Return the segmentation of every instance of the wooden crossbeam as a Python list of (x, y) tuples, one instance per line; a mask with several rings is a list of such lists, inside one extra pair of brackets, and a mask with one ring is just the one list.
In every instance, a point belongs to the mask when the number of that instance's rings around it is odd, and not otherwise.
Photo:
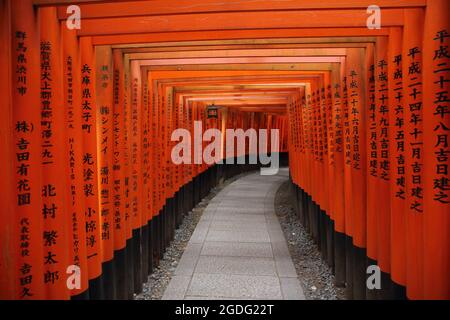
[(151, 16), (175, 14), (200, 13), (237, 12), (266, 11), (297, 10), (321, 10), (344, 9), (356, 9), (365, 10), (369, 5), (376, 4), (382, 9), (395, 8), (414, 8), (426, 6), (426, 0), (379, 0), (375, 3), (371, 0), (350, 0), (337, 2), (332, 0), (311, 1), (309, 0), (286, 0), (282, 1), (272, 0), (232, 1), (205, 0), (197, 1), (194, 5), (192, 0), (164, 0), (142, 1), (96, 1), (89, 0), (81, 1), (34, 1), (38, 5), (46, 5), (54, 3), (59, 4), (58, 17), (61, 19), (65, 19), (67, 15), (65, 10), (67, 5), (76, 4), (80, 5), (84, 17), (89, 19), (96, 18), (128, 17), (139, 16)]
[(326, 49), (315, 49), (309, 48), (307, 49), (260, 49), (238, 50), (218, 50), (210, 51), (212, 50), (197, 51), (165, 52), (159, 52), (135, 53), (129, 54), (129, 59), (134, 60), (170, 59), (177, 59), (181, 58), (186, 59), (197, 58), (216, 58), (247, 57), (302, 57), (315, 56), (319, 57), (336, 56), (346, 56), (346, 48)]
[[(132, 34), (154, 32), (177, 32), (219, 30), (271, 29), (298, 28), (333, 28), (366, 27), (368, 15), (365, 10), (312, 10), (308, 11), (298, 11), (246, 12), (245, 14), (232, 12), (200, 14), (167, 15), (163, 16), (146, 16), (119, 18), (97, 19), (83, 19), (82, 26), (78, 33), (81, 36)], [(403, 9), (383, 9), (383, 27), (398, 26), (403, 26)]]

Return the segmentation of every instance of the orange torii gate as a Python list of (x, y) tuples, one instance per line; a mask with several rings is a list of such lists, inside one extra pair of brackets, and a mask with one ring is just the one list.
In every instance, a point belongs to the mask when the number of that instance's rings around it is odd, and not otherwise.
[[(304, 216), (328, 261), (334, 264), (332, 252), (345, 255), (347, 275), (342, 276), (342, 256), (334, 257), (340, 281), (346, 281), (348, 294), (356, 298), (365, 297), (365, 259), (378, 264), (383, 272), (383, 298), (392, 295), (389, 280), (406, 288), (409, 299), (449, 298), (449, 252), (446, 240), (450, 231), (448, 212), (448, 55), (445, 50), (448, 40), (448, 0), (378, 1), (384, 16), (381, 30), (367, 30), (366, 25), (368, 1), (339, 2), (271, 1), (226, 4), (202, 0), (198, 6), (189, 7), (186, 0), (176, 0), (177, 5), (167, 6), (163, 1), (77, 1), (83, 12), (82, 29), (78, 32), (64, 28), (66, 1), (41, 1), (2, 1), (2, 38), (10, 42), (13, 50), (2, 50), (1, 59), (8, 65), (4, 108), (13, 120), (4, 122), (6, 155), (13, 159), (14, 174), (3, 179), (2, 207), (15, 211), (14, 219), (2, 215), (2, 252), (15, 252), (13, 261), (2, 257), (0, 271), (15, 280), (0, 282), (7, 298), (65, 298), (89, 291), (92, 297), (117, 297), (113, 283), (128, 289), (128, 297), (140, 288), (144, 269), (151, 273), (150, 258), (158, 259), (170, 239), (180, 209), (178, 188), (190, 181), (177, 178), (177, 169), (169, 160), (172, 143), (167, 139), (176, 124), (191, 125), (194, 119), (205, 119), (205, 98), (197, 94), (177, 96), (176, 90), (192, 83), (196, 72), (215, 77), (220, 70), (248, 70), (249, 76), (273, 68), (317, 77), (293, 93), (282, 94), (289, 100), (289, 130), (290, 162), (293, 181), (298, 187)], [(70, 291), (63, 287), (67, 276), (63, 267), (67, 258), (88, 271), (90, 283), (83, 280), (82, 289)], [(43, 112), (48, 112), (47, 124), (65, 139), (43, 139)], [(203, 173), (194, 185), (208, 183), (206, 166), (186, 169), (187, 176)], [(156, 70), (192, 70), (192, 75), (177, 83), (169, 72)], [(86, 237), (88, 241), (65, 257), (69, 236), (72, 241)], [(108, 261), (121, 261), (120, 282), (111, 276)], [(40, 6), (41, 34), (36, 33), (32, 3)], [(149, 233), (155, 237), (141, 258), (137, 252)], [(48, 114), (52, 100), (67, 104), (67, 109)], [(121, 45), (127, 56), (104, 49), (99, 45)], [(307, 45), (309, 49), (268, 49), (275, 46)], [(38, 85), (37, 74), (52, 78), (52, 84)], [(257, 39), (258, 48), (236, 48), (253, 43), (245, 39)], [(153, 43), (160, 52), (146, 52), (145, 43)], [(42, 88), (49, 88), (57, 93), (48, 100)], [(80, 86), (64, 79), (70, 71)], [(40, 100), (42, 110), (26, 108)], [(230, 125), (238, 125), (234, 112), (228, 119)], [(217, 81), (202, 85), (221, 86), (230, 83)], [(333, 181), (342, 192), (331, 195)], [(148, 208), (149, 192), (158, 194)], [(83, 155), (78, 162), (71, 161), (71, 154)], [(40, 234), (60, 235), (43, 241)], [(74, 228), (73, 217), (86, 228)], [(56, 53), (59, 47), (64, 49), (63, 60)], [(44, 158), (53, 158), (55, 162), (43, 165)], [(148, 224), (154, 215), (161, 218), (154, 224)], [(347, 252), (342, 251), (342, 239), (347, 242)], [(289, 43), (290, 37), (306, 40)], [(277, 122), (268, 117), (264, 125)], [(149, 132), (162, 135), (153, 140)], [(149, 146), (163, 151), (156, 155)], [(168, 48), (191, 47), (186, 51)], [(149, 183), (147, 174), (154, 178), (155, 183)], [(191, 50), (202, 44), (205, 50)], [(177, 111), (179, 99), (184, 106)], [(277, 83), (274, 79), (258, 82)], [(219, 46), (229, 46), (215, 53)], [(226, 117), (219, 112), (222, 123)]]

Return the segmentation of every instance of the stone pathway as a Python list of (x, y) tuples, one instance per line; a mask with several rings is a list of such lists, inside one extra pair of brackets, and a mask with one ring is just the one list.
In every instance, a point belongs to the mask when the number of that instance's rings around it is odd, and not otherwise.
[(259, 172), (245, 176), (227, 186), (207, 206), (190, 240), (162, 299), (305, 299), (279, 222), (274, 212), (274, 197), (279, 186), (288, 179), (288, 169), (281, 169), (277, 176), (261, 176)]

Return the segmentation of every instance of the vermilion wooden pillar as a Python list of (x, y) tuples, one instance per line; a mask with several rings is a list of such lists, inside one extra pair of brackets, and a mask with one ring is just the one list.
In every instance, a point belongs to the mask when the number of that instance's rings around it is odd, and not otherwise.
[(168, 239), (168, 213), (170, 209), (167, 202), (168, 187), (167, 185), (168, 175), (167, 160), (166, 162), (167, 150), (166, 140), (167, 132), (167, 112), (165, 95), (162, 90), (162, 86), (160, 84), (156, 84), (158, 107), (158, 125), (159, 139), (158, 143), (160, 151), (158, 168), (160, 168), (159, 177), (159, 198), (161, 210), (161, 248), (160, 253), (162, 257), (167, 245)]
[(124, 79), (123, 56), (119, 50), (113, 50), (113, 146), (112, 174), (113, 182), (113, 195), (112, 193), (113, 204), (114, 256), (115, 270), (117, 279), (116, 288), (117, 299), (123, 300), (127, 299), (127, 280), (126, 276), (127, 268), (127, 245), (126, 215), (125, 170), (125, 136), (125, 128), (124, 88)]
[[(170, 140), (171, 133), (174, 127), (174, 119), (173, 88), (166, 86), (161, 86), (161, 92), (163, 96), (166, 116), (166, 122), (164, 126), (165, 130), (164, 134), (165, 162), (167, 175), (166, 176), (166, 199), (172, 199), (174, 195), (175, 190), (174, 181), (174, 172), (173, 163), (171, 160), (171, 148), (173, 144)], [(171, 223), (172, 216), (169, 221), (170, 225)], [(174, 205), (171, 202), (170, 206)], [(172, 211), (172, 208), (168, 209)], [(169, 213), (172, 215), (172, 212)], [(171, 229), (170, 232), (171, 235)]]
[(101, 230), (101, 224), (99, 198), (99, 177), (97, 148), (98, 144), (97, 123), (97, 109), (95, 88), (96, 70), (94, 49), (90, 37), (84, 37), (80, 39), (81, 67), (81, 101), (80, 112), (82, 113), (83, 161), (83, 194), (85, 198), (86, 240), (89, 277), (89, 281), (90, 299), (100, 299), (104, 297), (101, 275), (102, 271)]
[[(173, 131), (174, 130), (181, 127), (180, 118), (180, 113), (179, 98), (178, 94), (174, 93), (173, 96), (173, 123), (174, 123), (172, 131), (171, 131), (169, 136), (169, 140), (171, 140), (171, 135)], [(179, 224), (178, 223), (178, 193), (180, 186), (180, 167), (179, 165), (175, 165), (173, 166), (174, 170), (174, 187), (176, 198), (176, 210), (175, 225)], [(174, 140), (171, 144), (172, 146), (170, 150), (170, 155), (172, 152), (172, 150), (176, 143)]]
[(129, 299), (133, 298), (134, 288), (134, 254), (133, 252), (134, 248), (132, 234), (133, 226), (132, 213), (131, 180), (132, 168), (131, 145), (131, 114), (131, 97), (130, 86), (131, 80), (129, 60), (122, 56), (123, 64), (123, 101), (121, 102), (123, 106), (123, 153), (124, 163), (123, 167), (124, 183), (124, 207), (126, 238), (126, 247), (127, 245), (126, 258), (127, 262), (126, 265), (127, 297)]
[[(326, 140), (327, 162), (327, 186), (333, 185), (334, 181), (334, 139), (333, 141), (334, 136), (333, 105), (332, 75), (331, 72), (326, 72), (324, 75), (325, 92), (326, 110), (326, 123), (325, 121), (327, 132)], [(335, 208), (332, 194), (328, 192), (327, 196), (327, 200), (329, 209), (329, 216), (332, 221), (334, 221), (335, 213)]]
[[(366, 97), (367, 110), (366, 125), (367, 134), (366, 138), (367, 142), (367, 210), (367, 250), (368, 264), (375, 264), (377, 260), (378, 256), (377, 248), (378, 244), (377, 217), (380, 214), (379, 209), (379, 200), (377, 192), (377, 180), (379, 173), (379, 162), (378, 137), (377, 130), (379, 118), (377, 110), (378, 106), (376, 86), (378, 72), (377, 72), (375, 57), (375, 44), (368, 44), (366, 51), (366, 86), (367, 90)], [(367, 290), (367, 298), (370, 299), (377, 297), (373, 290)]]
[(390, 217), (391, 275), (392, 280), (397, 284), (402, 286), (406, 285), (406, 228), (405, 211), (406, 207), (405, 152), (405, 125), (403, 95), (403, 83), (402, 79), (404, 75), (402, 67), (402, 28), (391, 28), (389, 39), (388, 64), (389, 88), (388, 94), (389, 96), (389, 141), (390, 147), (389, 151), (390, 163), (390, 209), (391, 213)]
[(100, 224), (100, 231), (102, 247), (102, 268), (104, 287), (105, 299), (116, 299), (115, 276), (115, 272), (113, 263), (114, 253), (113, 208), (113, 134), (113, 78), (112, 51), (110, 46), (99, 46), (95, 48), (96, 68), (96, 77), (95, 81), (96, 91), (97, 117), (97, 129), (98, 137), (97, 146), (99, 186)]
[(79, 45), (75, 30), (69, 30), (65, 23), (61, 23), (62, 49), (63, 80), (67, 133), (67, 165), (69, 169), (69, 179), (67, 191), (68, 195), (68, 202), (67, 202), (69, 218), (70, 237), (69, 241), (72, 245), (71, 260), (73, 264), (80, 267), (81, 287), (71, 290), (71, 295), (75, 298), (85, 299), (89, 298), (88, 285), (88, 272), (86, 244), (86, 228), (85, 213), (86, 209), (83, 185), (83, 132), (82, 125), (81, 100), (82, 96), (81, 89), (81, 70)]
[(366, 120), (365, 91), (365, 71), (363, 67), (364, 63), (364, 50), (360, 49), (347, 49), (347, 93), (349, 118), (350, 142), (350, 156), (352, 196), (351, 194), (353, 210), (352, 208), (353, 220), (352, 228), (353, 234), (353, 243), (355, 247), (355, 252), (353, 275), (353, 298), (358, 299), (364, 299), (366, 284), (365, 278), (366, 240), (366, 209), (367, 211), (366, 196), (366, 129), (364, 124)]
[(329, 80), (322, 76), (320, 81), (320, 85), (318, 94), (319, 102), (319, 121), (320, 127), (319, 146), (320, 168), (321, 179), (323, 187), (320, 200), (319, 223), (321, 241), (320, 239), (320, 246), (323, 260), (326, 260), (327, 256), (327, 250), (328, 242), (326, 228), (327, 230), (327, 220), (330, 212), (329, 209), (328, 180), (328, 132), (327, 121), (328, 117), (327, 112), (327, 101), (326, 92)]
[[(347, 77), (348, 63), (349, 65), (348, 58), (346, 58), (341, 72), (341, 80), (343, 107), (343, 127), (344, 135), (343, 133), (344, 141), (344, 193), (345, 223), (345, 234), (351, 239), (353, 236), (354, 229), (353, 222), (354, 219), (353, 214), (354, 208), (352, 204), (352, 191), (351, 168), (352, 161), (351, 152), (351, 128), (350, 126), (351, 122), (350, 117), (351, 109), (349, 101), (350, 100)], [(347, 286), (351, 283), (349, 283), (351, 276), (351, 272), (350, 257), (346, 256), (347, 260), (347, 281)]]
[(423, 46), (423, 114), (423, 139), (424, 169), (423, 173), (424, 203), (423, 233), (424, 237), (423, 272), (424, 276), (423, 297), (427, 299), (450, 299), (450, 252), (449, 248), (450, 230), (450, 188), (448, 184), (450, 177), (449, 145), (450, 123), (450, 109), (448, 95), (450, 87), (450, 57), (448, 53), (448, 49), (450, 42), (450, 22), (449, 17), (450, 5), (449, 1), (443, 0), (427, 1), (424, 31)]
[(345, 210), (344, 201), (345, 197), (344, 186), (344, 150), (343, 105), (341, 81), (341, 73), (337, 64), (331, 72), (332, 100), (333, 104), (332, 109), (332, 118), (333, 136), (331, 137), (333, 148), (332, 160), (333, 172), (333, 184), (335, 189), (332, 200), (334, 209), (334, 224), (335, 236), (334, 240), (335, 252), (335, 277), (336, 285), (342, 287), (345, 283)]
[(153, 80), (151, 72), (147, 71), (147, 82), (149, 98), (149, 168), (150, 166), (149, 175), (149, 189), (151, 193), (150, 199), (151, 205), (151, 232), (150, 236), (152, 240), (152, 267), (153, 267), (159, 264), (160, 234), (160, 219), (159, 212), (160, 214), (159, 202), (158, 185), (157, 158), (159, 154), (157, 142), (157, 121), (158, 113)]
[(149, 120), (150, 122), (149, 103), (148, 78), (146, 69), (140, 67), (140, 76), (142, 85), (141, 102), (142, 107), (141, 134), (141, 140), (142, 156), (141, 160), (142, 164), (142, 219), (142, 237), (143, 249), (142, 253), (143, 257), (143, 268), (144, 282), (147, 275), (151, 274), (151, 261), (150, 256), (152, 251), (150, 238), (151, 220), (152, 215), (150, 183), (149, 177), (151, 169), (149, 165), (150, 157), (150, 153), (149, 140), (150, 136), (149, 131)]
[(423, 68), (423, 50), (422, 46), (423, 38), (423, 11), (419, 9), (405, 11), (405, 23), (403, 35), (403, 50), (402, 57), (404, 106), (405, 128), (405, 152), (406, 166), (405, 170), (406, 180), (406, 224), (407, 228), (406, 232), (407, 284), (407, 296), (411, 299), (423, 299), (423, 183), (423, 114), (423, 80), (422, 76)]
[[(306, 84), (304, 93), (305, 97), (303, 102), (304, 114), (303, 130), (305, 137), (305, 146), (303, 158), (304, 160), (304, 167), (303, 171), (304, 177), (304, 189), (307, 194), (305, 197), (305, 202), (307, 202), (311, 193), (311, 175), (312, 173), (310, 169), (311, 167), (312, 142), (311, 127), (311, 106), (310, 97), (311, 99), (310, 90), (310, 84)], [(304, 214), (305, 222), (305, 226), (309, 231), (309, 207), (305, 206), (305, 216)]]
[(40, 98), (39, 39), (37, 17), (32, 5), (32, 1), (11, 1), (11, 56), (12, 70), (18, 71), (12, 75), (13, 137), (14, 160), (13, 164), (15, 175), (13, 187), (13, 213), (14, 221), (13, 229), (14, 239), (12, 243), (14, 247), (13, 254), (16, 259), (14, 282), (16, 299), (41, 299), (46, 298), (46, 292), (44, 284), (44, 251), (42, 239), (43, 231), (42, 200), (41, 196), (42, 186), (41, 134), (40, 130), (41, 112), (39, 104)]
[[(319, 166), (318, 162), (320, 161), (319, 152), (319, 134), (320, 132), (318, 123), (319, 119), (319, 100), (317, 95), (318, 89), (318, 84), (316, 80), (311, 86), (311, 96), (312, 118), (313, 152), (313, 160), (312, 162), (313, 176), (318, 177), (319, 175)], [(320, 202), (320, 194), (318, 190), (317, 180), (312, 180), (312, 188), (311, 193), (312, 199), (316, 204)], [(313, 236), (317, 242), (318, 233), (315, 225), (313, 228)], [(312, 217), (315, 218), (316, 216), (316, 212), (314, 212)]]
[[(321, 80), (320, 92), (319, 96), (320, 100), (321, 132), (322, 132), (321, 141), (322, 164), (323, 184), (327, 191), (328, 188), (328, 125), (328, 118), (329, 120), (328, 107), (329, 103), (327, 95), (329, 83), (329, 76), (323, 76)], [(322, 198), (322, 203), (321, 205), (326, 215), (330, 215), (329, 197), (328, 193), (324, 191)]]
[(385, 299), (393, 299), (390, 278), (390, 185), (390, 172), (391, 168), (389, 154), (389, 125), (389, 86), (390, 86), (388, 70), (388, 54), (389, 50), (388, 43), (388, 37), (378, 37), (375, 48), (375, 86), (376, 125), (378, 162), (377, 162), (378, 174), (376, 184), (376, 195), (378, 199), (387, 199), (384, 201), (378, 201), (376, 218), (377, 217), (375, 232), (377, 233), (377, 261), (382, 273), (381, 286), (381, 290), (379, 290), (380, 298)]
[(142, 155), (141, 140), (141, 120), (142, 122), (141, 95), (142, 91), (139, 65), (137, 61), (130, 61), (130, 79), (129, 83), (131, 119), (130, 124), (130, 163), (131, 167), (130, 184), (131, 210), (131, 217), (133, 244), (134, 266), (134, 288), (136, 294), (142, 291), (142, 263), (141, 248), (142, 206), (142, 164), (141, 159)]
[(61, 56), (60, 29), (57, 19), (56, 8), (52, 7), (39, 8), (41, 41), (40, 46), (40, 65), (41, 87), (40, 91), (41, 119), (42, 177), (42, 197), (43, 203), (42, 212), (44, 220), (43, 242), (44, 246), (44, 281), (49, 299), (69, 299), (69, 292), (66, 282), (67, 275), (66, 270), (69, 260), (69, 256), (67, 248), (69, 244), (68, 234), (69, 230), (69, 216), (67, 206), (68, 195), (66, 191), (69, 182), (68, 175), (69, 171), (66, 160), (67, 154), (67, 132), (65, 123), (66, 117), (64, 108), (60, 107), (64, 104), (63, 87), (63, 72)]

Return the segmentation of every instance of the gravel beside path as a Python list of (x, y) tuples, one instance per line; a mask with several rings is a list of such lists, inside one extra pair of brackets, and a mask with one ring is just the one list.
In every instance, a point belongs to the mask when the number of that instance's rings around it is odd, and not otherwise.
[(283, 230), (287, 241), (289, 250), (297, 272), (298, 277), (303, 288), (306, 299), (311, 300), (340, 300), (345, 299), (344, 288), (339, 288), (334, 285), (334, 277), (329, 266), (321, 259), (321, 254), (311, 238), (299, 221), (294, 210), (291, 197), (290, 181), (287, 181), (281, 185), (276, 194), (275, 201), (276, 214)]

